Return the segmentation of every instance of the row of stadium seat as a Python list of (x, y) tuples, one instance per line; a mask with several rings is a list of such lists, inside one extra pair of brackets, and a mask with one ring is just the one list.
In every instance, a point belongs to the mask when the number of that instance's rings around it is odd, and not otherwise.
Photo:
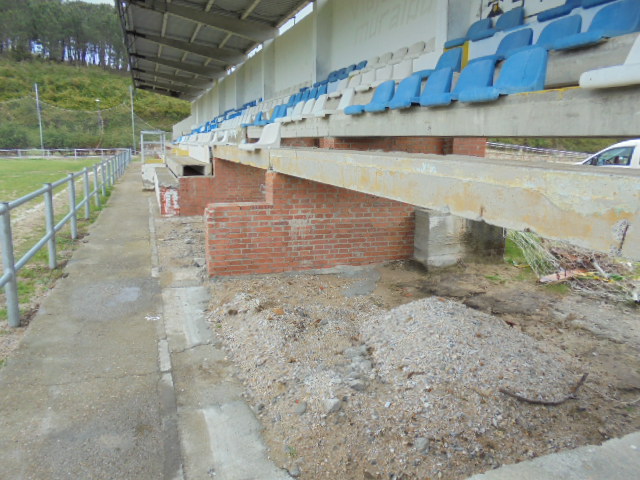
[[(179, 143), (234, 143), (238, 141), (234, 134), (221, 132), (243, 127), (290, 123), (340, 113), (356, 115), (419, 105), (429, 107), (448, 105), (455, 101), (468, 102), (484, 102), (497, 100), (501, 95), (544, 89), (549, 50), (570, 50), (600, 43), (606, 38), (640, 31), (640, 0), (568, 0), (564, 7), (542, 12), (532, 21), (523, 24), (524, 11), (512, 10), (498, 18), (491, 38), (465, 39), (470, 60), (462, 70), (465, 47), (456, 47), (444, 51), (433, 69), (414, 71), (414, 62), (426, 50), (424, 41), (332, 72), (326, 78), (287, 97), (249, 103), (235, 110), (230, 110), (192, 133), (197, 134), (218, 131), (217, 135), (180, 137)], [(615, 72), (612, 86), (622, 82), (640, 83), (640, 46), (633, 48), (625, 64), (601, 73), (586, 72), (581, 79), (581, 86), (602, 87)], [(375, 89), (373, 96), (367, 103), (354, 104), (359, 94)], [(488, 43), (499, 41), (492, 51), (487, 47)]]

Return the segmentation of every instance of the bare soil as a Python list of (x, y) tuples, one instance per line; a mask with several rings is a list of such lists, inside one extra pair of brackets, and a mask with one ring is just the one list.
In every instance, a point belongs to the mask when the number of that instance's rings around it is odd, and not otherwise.
[[(594, 444), (640, 429), (640, 368), (640, 318), (634, 307), (610, 305), (569, 294), (560, 296), (522, 277), (520, 270), (506, 265), (471, 264), (429, 273), (412, 262), (399, 262), (377, 267), (373, 292), (352, 297), (353, 290), (370, 281), (370, 275), (274, 275), (212, 282), (211, 320), (247, 387), (247, 398), (263, 423), (272, 456), (281, 465), (306, 479), (433, 478), (458, 479), (507, 464), (587, 444)], [(491, 331), (469, 341), (458, 325), (435, 343), (431, 340), (452, 323), (471, 319)], [(572, 398), (557, 406), (531, 405), (500, 392), (501, 387), (535, 400), (559, 401), (569, 396), (584, 373), (589, 377)], [(449, 305), (447, 317), (434, 322), (433, 302)], [(396, 329), (404, 315), (410, 316), (413, 330)], [(478, 369), (467, 379), (459, 371), (473, 365)], [(364, 364), (364, 376), (354, 375), (353, 365)], [(427, 299), (430, 310), (416, 309), (421, 298)], [(415, 339), (422, 332), (429, 333), (419, 341)], [(493, 343), (482, 337), (501, 338)], [(464, 337), (464, 350), (458, 347)]]

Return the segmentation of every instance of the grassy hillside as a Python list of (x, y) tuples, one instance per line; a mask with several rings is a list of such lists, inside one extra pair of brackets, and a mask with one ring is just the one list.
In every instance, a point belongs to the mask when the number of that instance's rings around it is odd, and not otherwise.
[[(131, 129), (129, 95), (130, 75), (109, 71), (93, 66), (76, 66), (35, 59), (19, 62), (0, 57), (0, 114), (4, 120), (0, 124), (0, 148), (19, 148), (39, 146), (39, 136), (34, 97), (34, 84), (38, 83), (42, 108), (45, 142), (45, 147), (52, 148), (72, 147), (101, 147), (129, 146), (131, 142)], [(171, 132), (171, 126), (190, 114), (190, 104), (184, 101), (136, 89), (134, 103), (138, 126), (136, 130), (156, 128)]]

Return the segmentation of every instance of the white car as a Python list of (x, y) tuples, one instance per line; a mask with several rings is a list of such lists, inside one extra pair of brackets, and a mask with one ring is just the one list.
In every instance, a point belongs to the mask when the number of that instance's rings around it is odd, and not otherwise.
[(640, 139), (634, 139), (621, 142), (613, 145), (589, 157), (585, 160), (578, 163), (582, 165), (607, 166), (631, 168), (640, 168)]

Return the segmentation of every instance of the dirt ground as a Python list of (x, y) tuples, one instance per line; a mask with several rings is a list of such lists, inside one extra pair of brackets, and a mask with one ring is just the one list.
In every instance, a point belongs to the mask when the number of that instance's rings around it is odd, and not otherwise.
[[(262, 423), (271, 458), (298, 479), (459, 479), (496, 467), (587, 444), (596, 444), (640, 429), (640, 311), (632, 304), (612, 304), (539, 285), (531, 275), (509, 264), (472, 263), (430, 272), (410, 261), (331, 273), (302, 273), (205, 280), (211, 289), (210, 324), (246, 387), (245, 397)], [(204, 266), (204, 228), (199, 217), (162, 219), (156, 223), (161, 268), (179, 271), (181, 267)], [(558, 406), (524, 402), (516, 396), (539, 402), (559, 402)]]
[[(273, 458), (292, 473), (308, 479), (431, 478), (458, 479), (507, 464), (587, 444), (594, 444), (640, 429), (640, 377), (640, 318), (634, 307), (607, 304), (571, 295), (558, 295), (530, 281), (522, 281), (519, 269), (505, 265), (472, 264), (430, 272), (411, 262), (398, 262), (378, 267), (371, 273), (274, 275), (212, 282), (211, 320), (247, 387), (247, 398), (262, 421)], [(446, 322), (472, 317), (493, 328), (491, 337), (504, 336), (499, 345), (487, 345), (481, 335), (462, 353), (465, 364), (477, 364), (478, 350), (500, 360), (488, 377), (479, 373), (467, 379), (445, 374), (429, 375), (433, 368), (457, 367), (459, 358), (445, 358), (449, 348), (429, 341), (405, 343), (407, 337), (391, 331), (384, 321), (385, 312), (395, 312), (400, 305), (414, 306), (420, 299), (456, 305)], [(518, 344), (518, 363), (532, 366), (542, 354), (548, 357), (547, 366), (537, 366), (534, 374), (521, 367), (506, 383), (501, 380), (508, 375), (505, 354), (511, 343)], [(528, 404), (500, 392), (501, 387), (532, 399), (555, 401), (567, 398), (584, 373), (589, 375), (574, 397), (557, 406)], [(370, 317), (383, 318), (375, 325), (390, 335), (372, 342)], [(417, 326), (434, 335), (428, 311)], [(364, 382), (349, 369), (359, 362), (365, 364)], [(423, 392), (438, 409), (422, 409)], [(375, 352), (390, 342), (394, 344), (381, 355)], [(427, 374), (432, 383), (415, 381)], [(370, 292), (361, 286), (375, 280)], [(492, 314), (477, 317), (478, 310)], [(327, 379), (312, 372), (326, 372)], [(456, 329), (452, 337), (462, 337)]]
[[(528, 271), (503, 263), (471, 263), (429, 272), (415, 262), (406, 261), (365, 269), (346, 269), (339, 273), (301, 273), (204, 280), (212, 290), (209, 317), (213, 330), (246, 387), (245, 397), (261, 422), (272, 459), (300, 479), (458, 479), (496, 467), (587, 444), (596, 444), (640, 429), (640, 312), (634, 304), (612, 304), (575, 294), (566, 289), (541, 286)], [(172, 269), (204, 263), (203, 228), (197, 217), (189, 219), (162, 219), (157, 225), (161, 265)], [(532, 400), (561, 403), (557, 405), (532, 404), (516, 399), (510, 393)]]

